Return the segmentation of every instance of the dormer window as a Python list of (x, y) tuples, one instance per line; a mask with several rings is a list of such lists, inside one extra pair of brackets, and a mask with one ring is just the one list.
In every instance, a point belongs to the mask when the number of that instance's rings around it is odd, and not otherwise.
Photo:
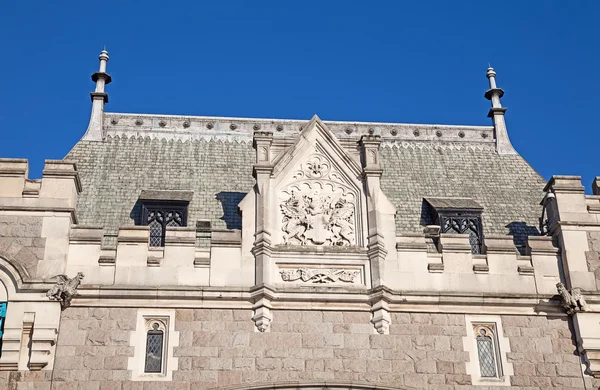
[(150, 234), (150, 247), (159, 247), (164, 246), (167, 226), (178, 227), (187, 226), (187, 217), (188, 205), (192, 195), (191, 191), (150, 191), (144, 190), (140, 196), (141, 212), (140, 225), (144, 225), (149, 226)]
[(167, 226), (181, 227), (187, 225), (187, 203), (171, 202), (153, 202), (151, 203), (143, 203), (142, 216), (145, 225), (149, 226), (150, 230), (150, 246), (157, 247), (164, 246), (165, 235)]
[(483, 238), (481, 218), (483, 207), (473, 200), (469, 198), (425, 198), (426, 202), (431, 206), (434, 222), (440, 225), (440, 232), (454, 234), (468, 234), (472, 253), (481, 255), (482, 251)]

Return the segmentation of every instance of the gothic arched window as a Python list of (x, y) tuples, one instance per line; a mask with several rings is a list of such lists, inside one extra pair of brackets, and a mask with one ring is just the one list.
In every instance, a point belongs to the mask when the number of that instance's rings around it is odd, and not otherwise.
[(448, 214), (440, 215), (441, 229), (441, 233), (465, 234), (469, 234), (469, 242), (471, 246), (471, 252), (474, 254), (482, 254), (482, 247), (481, 218), (477, 215), (465, 215), (461, 213), (456, 213), (454, 214)]
[(490, 324), (482, 324), (474, 326), (480, 372), (480, 376), (483, 378), (498, 378), (502, 376), (501, 372), (501, 368), (498, 357), (498, 348), (494, 326)]
[(147, 329), (146, 340), (146, 350), (144, 372), (149, 373), (161, 373), (163, 367), (164, 345), (164, 324), (157, 321), (151, 321), (150, 324), (151, 329)]
[(464, 234), (468, 235), (472, 254), (482, 254), (483, 234), (482, 221), (481, 216), (483, 209), (478, 203), (469, 198), (437, 198), (429, 197), (424, 200), (429, 204), (431, 221), (439, 225), (441, 233), (460, 234)]
[(172, 226), (177, 227), (186, 226), (187, 221), (187, 206), (188, 202), (174, 201), (143, 201), (142, 206), (142, 216), (141, 225), (145, 225), (149, 226), (150, 234), (150, 246), (155, 247), (159, 247), (164, 246), (166, 230), (167, 226)]

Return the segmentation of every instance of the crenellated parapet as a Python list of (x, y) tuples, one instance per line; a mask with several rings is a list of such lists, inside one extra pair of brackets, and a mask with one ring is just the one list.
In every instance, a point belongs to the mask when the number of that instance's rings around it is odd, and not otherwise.
[(580, 310), (572, 311), (578, 349), (584, 358), (587, 365), (587, 373), (600, 378), (600, 315), (600, 178), (596, 177), (592, 184), (593, 195), (586, 195), (579, 176), (553, 176), (545, 187), (546, 195), (542, 203), (544, 210), (541, 222), (544, 231), (558, 243), (560, 250), (561, 265), (564, 271), (564, 282), (567, 287), (562, 289), (584, 297), (587, 304)]
[(387, 286), (393, 289), (417, 291), (434, 291), (451, 294), (459, 293), (506, 294), (539, 294), (549, 297), (555, 294), (555, 284), (561, 279), (557, 263), (560, 259), (558, 248), (549, 237), (529, 237), (526, 255), (521, 255), (517, 250), (511, 236), (489, 235), (485, 237), (485, 249), (483, 254), (473, 254), (468, 234), (435, 234), (435, 229), (432, 237), (432, 227), (426, 227), (424, 234), (396, 234), (397, 261), (390, 262), (386, 269)]
[(31, 181), (28, 177), (28, 161), (21, 159), (0, 159), (0, 225), (2, 229), (0, 239), (3, 243), (0, 247), (0, 255), (17, 263), (25, 270), (27, 278), (45, 279), (64, 272), (69, 242), (68, 237), (72, 223), (77, 223), (76, 206), (78, 195), (81, 191), (79, 176), (75, 163), (66, 161), (46, 160), (41, 179)]
[(72, 227), (69, 239), (69, 252), (66, 270), (68, 275), (78, 272), (86, 273), (86, 284), (99, 285), (162, 286), (251, 286), (254, 282), (254, 273), (253, 264), (242, 265), (241, 246), (241, 232), (236, 230), (210, 230), (209, 246), (196, 246), (198, 237), (206, 234), (206, 230), (199, 225), (195, 227), (167, 227), (164, 246), (150, 246), (150, 232), (148, 226), (124, 226), (119, 229), (116, 245), (112, 247), (103, 245), (104, 228), (96, 226), (77, 225)]

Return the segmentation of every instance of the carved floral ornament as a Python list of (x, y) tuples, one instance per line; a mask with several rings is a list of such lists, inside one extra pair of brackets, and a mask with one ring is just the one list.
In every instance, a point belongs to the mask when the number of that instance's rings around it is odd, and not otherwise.
[(296, 269), (281, 270), (280, 274), (283, 281), (290, 282), (300, 280), (307, 283), (322, 284), (339, 282), (354, 283), (356, 277), (360, 274), (360, 270), (330, 269), (317, 269), (300, 268)]

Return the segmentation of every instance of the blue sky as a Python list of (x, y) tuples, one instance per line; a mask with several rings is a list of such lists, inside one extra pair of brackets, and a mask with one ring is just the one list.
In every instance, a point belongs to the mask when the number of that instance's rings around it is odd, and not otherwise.
[(98, 68), (98, 54), (106, 43), (111, 59), (107, 65), (114, 82), (107, 87), (110, 98), (107, 111), (119, 112), (308, 119), (316, 112), (322, 119), (418, 123), (489, 125), (487, 100), (482, 97), (488, 86), (485, 76), (488, 60), (496, 68), (498, 85), (507, 92), (501, 102), (507, 109), (508, 132), (516, 149), (546, 180), (554, 174), (582, 175), (587, 192), (595, 175), (600, 175), (598, 108), (600, 53), (599, 1), (408, 1), (370, 2), (348, 1), (99, 1), (63, 1), (59, 3), (38, 0), (4, 2), (0, 14), (0, 75), (0, 105), (0, 156), (30, 159), (30, 178), (40, 177), (44, 159), (61, 159), (86, 131), (91, 105), (88, 93), (94, 89), (90, 76)]

